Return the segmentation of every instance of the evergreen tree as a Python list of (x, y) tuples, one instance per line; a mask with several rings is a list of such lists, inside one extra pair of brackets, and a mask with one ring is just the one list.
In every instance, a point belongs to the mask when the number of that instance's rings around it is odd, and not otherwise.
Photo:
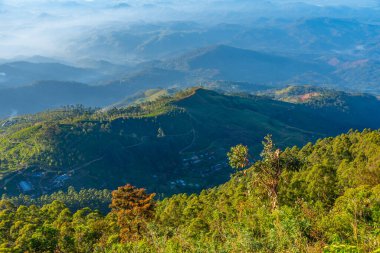
[[(267, 135), (262, 143), (263, 145), (263, 149), (261, 153), (262, 160), (257, 162), (251, 166), (255, 173), (255, 183), (257, 183), (261, 186), (265, 188), (269, 197), (271, 202), (271, 206), (274, 211), (278, 206), (278, 187), (282, 170), (282, 162), (280, 158), (281, 153), (280, 149), (277, 149), (273, 143), (271, 135)], [(247, 147), (240, 144), (232, 148), (228, 154), (229, 162), (232, 167), (236, 169), (242, 169), (246, 168), (250, 164), (249, 157), (249, 151)]]
[(143, 188), (137, 188), (129, 184), (120, 187), (116, 190), (112, 192), (112, 202), (110, 206), (112, 208), (112, 212), (116, 214), (118, 218), (118, 224), (120, 227), (120, 237), (122, 241), (133, 241), (141, 239), (146, 230), (146, 226), (147, 222), (153, 218), (155, 205), (156, 205), (154, 198), (155, 194), (147, 194)]

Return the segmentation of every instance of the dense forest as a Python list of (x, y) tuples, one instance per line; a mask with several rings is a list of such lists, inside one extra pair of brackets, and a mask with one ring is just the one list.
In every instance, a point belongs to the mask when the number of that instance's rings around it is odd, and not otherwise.
[[(228, 182), (220, 186), (203, 191), (199, 194), (180, 194), (164, 199), (157, 198), (154, 194), (127, 184), (112, 192), (112, 200), (109, 205), (111, 211), (107, 215), (84, 206), (78, 207), (75, 203), (90, 198), (89, 194), (77, 192), (72, 189), (67, 193), (71, 198), (51, 197), (52, 203), (40, 201), (34, 202), (21, 197), (17, 198), (3, 197), (0, 203), (0, 252), (323, 252), (380, 252), (380, 131), (364, 130), (363, 132), (351, 131), (333, 138), (325, 138), (301, 147), (278, 149), (269, 134), (263, 141), (262, 152), (257, 155), (242, 144), (231, 148), (228, 153), (229, 163), (236, 171)], [(92, 194), (94, 198), (105, 199), (111, 195), (103, 194)]]

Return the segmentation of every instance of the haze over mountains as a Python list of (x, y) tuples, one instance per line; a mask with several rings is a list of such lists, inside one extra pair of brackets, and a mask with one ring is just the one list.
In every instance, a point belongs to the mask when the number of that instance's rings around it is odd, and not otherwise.
[(289, 56), (265, 52), (247, 50), (223, 45), (218, 45), (194, 50), (177, 57), (173, 57), (166, 60), (151, 62), (131, 68), (111, 64), (104, 66), (89, 68), (74, 67), (57, 63), (41, 63), (13, 62), (0, 65), (0, 69), (3, 74), (0, 78), (1, 87), (0, 91), (1, 105), (0, 116), (5, 117), (13, 111), (17, 111), (22, 114), (27, 113), (32, 113), (71, 104), (81, 104), (94, 107), (103, 107), (133, 95), (140, 91), (154, 88), (187, 87), (197, 85), (209, 86), (212, 82), (219, 81), (248, 83), (244, 91), (251, 92), (264, 87), (283, 87), (290, 84), (310, 84), (354, 91), (370, 92), (377, 95), (379, 91), (377, 71), (379, 63), (375, 60), (341, 61), (335, 57), (329, 60), (307, 57)]
[[(325, 15), (313, 11), (310, 15), (306, 12), (292, 17), (284, 17), (280, 15), (254, 16), (254, 20), (242, 21), (236, 17), (245, 16), (244, 11), (238, 9), (234, 19), (226, 19), (222, 16), (217, 20), (206, 24), (200, 19), (177, 19), (168, 15), (172, 20), (135, 22), (123, 21), (110, 23), (106, 20), (99, 26), (85, 23), (81, 26), (72, 27), (64, 23), (61, 27), (70, 27), (70, 31), (77, 32), (77, 36), (68, 36), (58, 27), (58, 33), (48, 33), (44, 30), (43, 34), (64, 34), (66, 39), (52, 44), (63, 52), (50, 54), (46, 42), (36, 44), (45, 46), (42, 51), (34, 49), (24, 51), (17, 43), (12, 43), (13, 47), (18, 47), (16, 55), (6, 43), (8, 36), (6, 23), (2, 23), (2, 42), (7, 50), (0, 54), (3, 59), (0, 68), (0, 89), (26, 86), (41, 81), (60, 81), (79, 82), (91, 85), (122, 85), (126, 91), (117, 92), (115, 102), (120, 99), (122, 92), (124, 98), (147, 88), (197, 85), (216, 80), (247, 82), (254, 85), (283, 86), (291, 84), (312, 84), (379, 94), (379, 86), (378, 61), (380, 40), (378, 35), (380, 31), (379, 21), (369, 13), (378, 11), (376, 7), (371, 8), (348, 6), (318, 6), (305, 4), (302, 8), (309, 10), (316, 8), (333, 8), (335, 15)], [(29, 41), (23, 45), (34, 45), (28, 37), (39, 38), (39, 34), (29, 34), (15, 29), (23, 26), (22, 22), (15, 22), (12, 36), (21, 35), (27, 37), (18, 41)], [(37, 27), (47, 29), (56, 22), (38, 23), (38, 18), (31, 23)], [(93, 4), (96, 11), (101, 2), (77, 3), (86, 6)], [(82, 102), (86, 105), (104, 106), (104, 101), (91, 103)], [(22, 8), (20, 4), (15, 10), (5, 9), (5, 15)], [(42, 109), (52, 108), (58, 105), (47, 103)], [(12, 108), (23, 113), (24, 107)], [(7, 115), (9, 108), (4, 107), (3, 115)], [(364, 16), (356, 15), (356, 11), (368, 14)], [(57, 104), (62, 105), (73, 102), (68, 100)], [(24, 87), (14, 92), (23, 94)], [(280, 5), (284, 8), (291, 8), (287, 5)], [(153, 6), (151, 12), (157, 11)], [(65, 3), (60, 1), (59, 6)]]
[[(216, 5), (214, 0), (198, 2), (190, 1), (144, 1), (41, 1), (30, 3), (26, 1), (2, 1), (0, 8), (2, 12), (1, 21), (0, 59), (3, 63), (0, 69), (0, 87), (28, 85), (35, 81), (44, 81), (48, 80), (84, 82), (90, 84), (105, 84), (109, 81), (123, 79), (137, 73), (147, 73), (146, 66), (152, 66), (151, 62), (162, 61), (167, 65), (174, 66), (168, 62), (185, 57), (189, 57), (199, 50), (208, 49), (222, 45), (268, 54), (268, 62), (272, 56), (282, 56), (299, 62), (315, 63), (310, 73), (318, 75), (311, 77), (294, 75), (298, 84), (312, 82), (331, 85), (345, 85), (344, 88), (359, 89), (370, 92), (376, 91), (377, 75), (371, 72), (377, 71), (379, 50), (379, 7), (376, 1), (349, 2), (345, 1), (268, 1), (264, 3), (255, 1), (219, 1)], [(225, 61), (224, 54), (216, 50), (215, 54), (221, 53), (220, 59), (214, 56), (214, 62), (209, 62), (207, 66), (201, 65), (208, 70), (189, 74), (192, 78), (171, 71), (157, 75), (165, 75), (172, 83), (193, 82), (209, 75), (211, 69), (218, 69)], [(216, 78), (228, 78), (228, 81), (245, 81), (230, 75), (215, 75), (215, 71), (210, 73)], [(248, 63), (244, 66), (239, 66), (240, 70), (249, 72), (252, 65)], [(45, 63), (64, 64), (70, 66), (37, 66)], [(249, 78), (255, 81), (269, 81), (260, 77), (255, 80), (255, 73)], [(245, 61), (237, 51), (234, 60)], [(326, 65), (332, 67), (332, 73), (326, 76)], [(159, 84), (153, 84), (150, 79), (148, 85), (160, 85), (166, 81), (154, 80)], [(40, 67), (46, 68), (46, 73), (37, 72)], [(257, 64), (265, 63), (257, 59)], [(279, 79), (274, 77), (274, 83)], [(219, 66), (215, 65), (218, 60)]]

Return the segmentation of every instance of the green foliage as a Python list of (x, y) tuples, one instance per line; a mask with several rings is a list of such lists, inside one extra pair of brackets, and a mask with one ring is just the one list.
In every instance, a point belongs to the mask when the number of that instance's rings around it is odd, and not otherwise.
[(346, 245), (337, 245), (333, 244), (335, 245), (327, 246), (325, 247), (323, 251), (325, 253), (355, 253), (359, 252), (358, 248), (356, 246)]
[(0, 201), (1, 206), (0, 210), (1, 222), (0, 245), (4, 245), (12, 252), (54, 252), (59, 248), (61, 252), (92, 252), (97, 246), (97, 244), (102, 244), (102, 236), (106, 234), (113, 234), (115, 226), (114, 220), (111, 216), (103, 217), (98, 213), (87, 209), (78, 210), (75, 214), (71, 214), (63, 203), (55, 201), (40, 208), (33, 205), (28, 207), (22, 206), (17, 208), (5, 200)]
[[(17, 202), (14, 198), (0, 200), (0, 243), (2, 252), (55, 252), (58, 248), (60, 252), (376, 252), (380, 244), (380, 185), (378, 179), (369, 175), (377, 175), (379, 169), (378, 162), (380, 131), (367, 131), (361, 132), (352, 132), (333, 138), (321, 139), (315, 145), (309, 144), (300, 149), (295, 147), (278, 152), (269, 136), (265, 139), (262, 154), (263, 159), (255, 163), (243, 173), (239, 172), (233, 175), (230, 181), (218, 187), (203, 191), (198, 195), (179, 194), (157, 202), (154, 210), (144, 203), (140, 205), (139, 196), (151, 203), (153, 197), (134, 187), (127, 187), (134, 193), (127, 198), (122, 194), (116, 199), (114, 205), (122, 203), (128, 204), (105, 216), (88, 208), (78, 210), (73, 213), (61, 202), (57, 201), (38, 207), (32, 204), (28, 206), (12, 204)], [(120, 237), (121, 226), (131, 228), (136, 222), (136, 217), (140, 217), (128, 202), (142, 210), (149, 209), (149, 219), (144, 219), (144, 232), (132, 240), (127, 239), (123, 243)], [(255, 183), (261, 175), (263, 179), (271, 179), (264, 172), (269, 169), (281, 172), (277, 178), (271, 178), (278, 180), (278, 206), (273, 208), (266, 184)], [(120, 223), (117, 216), (120, 210), (133, 218)], [(80, 196), (81, 192), (74, 194), (70, 188), (68, 196)], [(351, 166), (356, 166), (356, 173), (350, 172)], [(368, 179), (364, 182), (361, 178), (364, 175)], [(359, 158), (365, 154), (367, 159)], [(349, 182), (346, 173), (350, 173)], [(244, 152), (249, 151), (242, 146)]]
[(226, 155), (228, 155), (229, 163), (232, 168), (238, 169), (242, 169), (247, 167), (249, 163), (248, 156), (248, 147), (241, 144), (231, 148), (230, 152)]
[[(227, 183), (195, 194), (180, 194), (154, 202), (152, 197), (139, 190), (126, 199), (122, 193), (117, 199), (127, 205), (113, 205), (115, 211), (106, 215), (94, 210), (110, 201), (110, 191), (84, 190), (76, 191), (71, 187), (67, 193), (60, 192), (34, 199), (23, 195), (11, 198), (4, 196), (0, 202), (0, 252), (213, 252), (377, 252), (380, 246), (380, 131), (365, 130), (361, 132), (354, 131), (332, 138), (319, 139), (314, 145), (310, 143), (301, 148), (295, 147), (278, 150), (270, 136), (265, 137), (260, 161), (249, 161), (248, 148), (242, 144), (232, 149), (228, 155), (233, 167), (246, 170), (235, 173)], [(75, 117), (70, 121), (66, 118), (58, 124), (52, 123), (34, 123), (16, 132), (6, 133), (24, 142), (12, 143), (12, 138), (3, 138), (5, 148), (20, 159), (32, 158), (43, 149), (40, 155), (48, 162), (69, 167), (78, 159), (85, 163), (89, 160), (80, 157), (88, 153), (71, 154), (72, 161), (59, 158), (59, 153), (63, 150), (67, 153), (70, 148), (60, 144), (65, 137), (69, 144), (79, 136), (96, 140), (111, 141), (113, 145), (126, 136), (115, 130), (124, 119), (119, 117), (116, 110), (109, 114), (116, 119), (108, 121), (90, 121), (89, 117), (100, 117), (94, 114), (83, 116), (86, 120)], [(51, 140), (35, 149), (25, 146), (32, 140), (31, 133), (37, 138), (42, 135)], [(200, 102), (191, 104), (202, 107), (203, 96), (194, 96), (175, 102), (184, 107), (190, 98)], [(138, 233), (138, 237), (121, 238), (121, 231), (126, 231), (138, 232), (143, 223), (143, 233)], [(156, 139), (159, 126), (166, 130), (164, 140), (170, 134), (163, 125), (155, 124), (150, 130)], [(196, 116), (200, 109), (191, 107), (192, 118)], [(150, 210), (145, 217), (134, 210)], [(254, 157), (259, 157), (260, 152), (253, 146)], [(226, 102), (225, 98), (216, 97), (220, 104)], [(92, 173), (87, 173), (84, 178), (90, 180)], [(144, 177), (148, 182), (147, 171), (142, 171)], [(23, 149), (28, 149), (28, 153), (19, 153)], [(139, 159), (143, 159), (144, 152), (140, 152)], [(73, 127), (75, 131), (63, 131)], [(49, 159), (49, 155), (54, 154), (54, 159)], [(149, 205), (154, 203), (154, 209)], [(137, 190), (131, 186), (132, 191)]]
[[(360, 179), (370, 163), (374, 162), (379, 153), (379, 131), (366, 131), (362, 133), (354, 132), (336, 137), (320, 140), (314, 145), (309, 144), (301, 149), (295, 148), (287, 149), (279, 154), (269, 136), (264, 143), (263, 160), (256, 162), (244, 173), (236, 173), (229, 182), (220, 187), (204, 191), (199, 195), (177, 195), (159, 202), (156, 212), (156, 230), (151, 230), (165, 238), (166, 245), (173, 245), (177, 252), (344, 252), (370, 252), (378, 249), (380, 241), (379, 232), (379, 183), (375, 177), (362, 183)], [(256, 183), (258, 177), (265, 178), (264, 169), (280, 171), (278, 190), (279, 208), (273, 209), (265, 185)], [(344, 170), (344, 166), (355, 160), (362, 150), (371, 151), (367, 153), (367, 158), (355, 173), (350, 175), (352, 181), (360, 180), (357, 184), (347, 185), (341, 190), (339, 170)], [(278, 162), (280, 170), (275, 170), (274, 160)], [(372, 174), (380, 168), (372, 165)], [(159, 244), (158, 249), (163, 249), (165, 244)], [(231, 149), (232, 154), (240, 149)], [(230, 154), (230, 158), (238, 157)]]
[(73, 187), (69, 187), (67, 192), (59, 191), (49, 195), (43, 195), (37, 198), (33, 198), (28, 195), (20, 194), (19, 196), (9, 197), (3, 195), (1, 199), (6, 200), (16, 206), (22, 206), (20, 205), (28, 206), (35, 205), (40, 207), (44, 205), (49, 204), (56, 200), (61, 202), (65, 204), (71, 211), (76, 211), (85, 207), (88, 207), (94, 210), (96, 209), (102, 212), (102, 213), (106, 213), (110, 210), (108, 206), (111, 201), (111, 190), (81, 189), (80, 191), (76, 191)]
[(120, 237), (122, 242), (135, 241), (141, 240), (143, 236), (147, 230), (147, 222), (152, 219), (154, 213), (155, 203), (154, 198), (155, 194), (147, 194), (143, 188), (139, 189), (128, 184), (119, 188), (112, 192), (112, 202), (110, 206), (112, 208), (112, 212), (118, 217), (118, 224), (120, 228)]

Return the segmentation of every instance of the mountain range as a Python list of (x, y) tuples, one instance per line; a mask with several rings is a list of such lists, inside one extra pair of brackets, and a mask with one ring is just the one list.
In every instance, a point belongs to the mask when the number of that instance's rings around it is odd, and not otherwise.
[[(335, 58), (327, 62), (308, 58), (304, 59), (219, 45), (195, 50), (178, 57), (166, 60), (150, 62), (139, 65), (129, 72), (111, 64), (96, 66), (104, 70), (97, 77), (92, 75), (93, 84), (86, 76), (99, 70), (79, 69), (53, 63), (8, 63), (3, 65), (4, 79), (14, 75), (14, 85), (10, 88), (0, 89), (0, 117), (6, 117), (16, 111), (20, 114), (33, 113), (66, 105), (82, 104), (86, 106), (102, 107), (132, 96), (147, 89), (164, 88), (178, 88), (189, 87), (194, 85), (213, 86), (216, 82), (245, 83), (243, 91), (253, 92), (262, 89), (274, 87), (283, 87), (290, 84), (302, 85), (307, 84), (326, 86), (355, 91), (359, 90), (376, 94), (379, 89), (377, 82), (377, 61), (367, 60), (348, 62), (341, 61)], [(18, 82), (15, 78), (21, 76), (25, 83), (32, 83), (29, 85), (17, 86)], [(86, 80), (92, 85), (64, 80), (77, 80)], [(48, 76), (42, 73), (47, 67), (53, 70)], [(10, 74), (6, 71), (6, 67), (14, 66)], [(106, 76), (111, 76), (118, 78), (113, 80)], [(53, 80), (39, 81), (47, 79), (51, 78)], [(351, 86), (354, 81), (356, 86)]]
[[(169, 195), (178, 192), (196, 192), (203, 188), (215, 185), (226, 181), (231, 171), (226, 162), (226, 153), (231, 146), (241, 143), (245, 143), (255, 150), (260, 146), (260, 141), (267, 133), (271, 133), (280, 147), (291, 145), (301, 145), (319, 138), (338, 134), (353, 129), (380, 128), (380, 101), (369, 95), (357, 95), (307, 87), (290, 87), (285, 91), (276, 91), (282, 96), (272, 98), (267, 94), (258, 96), (246, 94), (228, 95), (205, 89), (192, 89), (178, 93), (166, 92), (151, 92), (136, 104), (127, 103), (126, 107), (121, 103), (118, 108), (114, 106), (104, 110), (87, 109), (83, 107), (69, 107), (33, 115), (15, 117), (1, 122), (0, 148), (1, 174), (1, 193), (14, 194), (25, 192), (31, 194), (41, 194), (63, 189), (70, 185), (77, 187), (113, 188), (127, 181), (165, 195)], [(289, 96), (298, 96), (300, 100), (289, 99)], [(373, 108), (368, 111), (363, 108)]]

